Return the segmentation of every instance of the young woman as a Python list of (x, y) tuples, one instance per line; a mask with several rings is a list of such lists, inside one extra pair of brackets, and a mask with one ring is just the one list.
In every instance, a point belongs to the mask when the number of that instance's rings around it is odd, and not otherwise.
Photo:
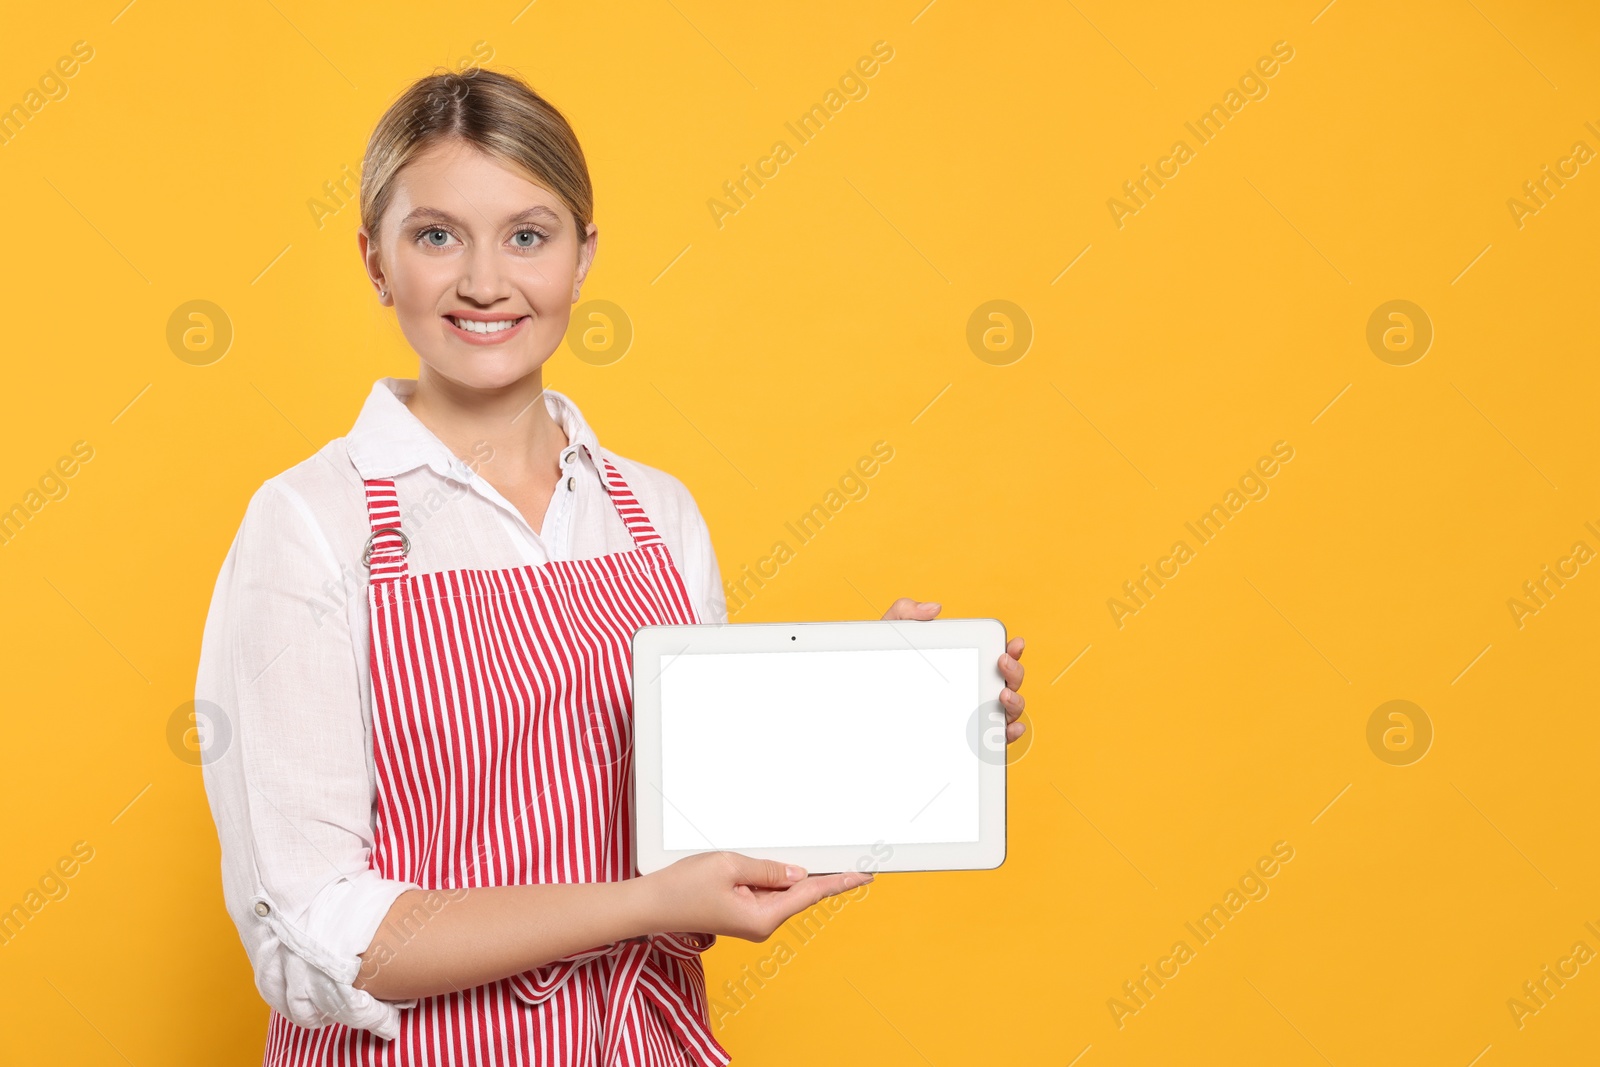
[[(724, 1065), (730, 1058), (711, 1033), (700, 954), (722, 933), (763, 942), (790, 916), (871, 879), (857, 872), (819, 876), (726, 851), (691, 857), (643, 878), (631, 871), (629, 639), (641, 625), (727, 621), (710, 535), (691, 494), (677, 478), (606, 450), (571, 399), (542, 385), (542, 368), (561, 342), (598, 243), (589, 175), (575, 135), (559, 112), (516, 78), (476, 69), (422, 78), (381, 118), (364, 156), (359, 246), (370, 280), (420, 358), (417, 379), (379, 379), (350, 431), (255, 492), (221, 570), (204, 633), (196, 697), (220, 708), (202, 771), (221, 843), (224, 896), (271, 1011), (265, 1064), (531, 1064)], [(1002, 655), (1009, 742), (1021, 734), (1021, 637)], [(901, 598), (884, 618), (932, 618), (939, 606)]]

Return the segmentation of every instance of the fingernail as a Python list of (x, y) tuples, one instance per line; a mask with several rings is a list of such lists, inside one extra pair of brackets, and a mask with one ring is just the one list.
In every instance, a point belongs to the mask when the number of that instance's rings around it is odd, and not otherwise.
[(925, 609), (930, 608), (938, 608), (941, 606), (939, 602), (921, 602), (918, 606)]
[(786, 875), (789, 880), (794, 881), (801, 879), (805, 876), (805, 872), (802, 868), (792, 865), (786, 865)]

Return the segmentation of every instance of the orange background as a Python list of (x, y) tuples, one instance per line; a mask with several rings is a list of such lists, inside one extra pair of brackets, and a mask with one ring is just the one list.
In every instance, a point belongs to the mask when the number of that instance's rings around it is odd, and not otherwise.
[[(876, 618), (899, 595), (942, 600), (944, 617), (996, 616), (1024, 638), (1029, 731), (1010, 770), (1010, 857), (998, 871), (885, 875), (803, 939), (791, 929), (760, 945), (724, 938), (706, 957), (713, 993), (790, 947), (717, 1030), (738, 1063), (1155, 1065), (1177, 1063), (1536, 1065), (1592, 1062), (1600, 1032), (1600, 969), (1590, 956), (1535, 1013), (1507, 1005), (1575, 950), (1600, 951), (1600, 871), (1593, 836), (1600, 566), (1559, 561), (1600, 548), (1593, 304), (1600, 200), (1596, 15), (1589, 5), (1468, 2), (1194, 5), (855, 3), (771, 13), (732, 3), (532, 4), (131, 4), (19, 8), (0, 44), (0, 105), (22, 104), (79, 40), (93, 51), (0, 147), (9, 234), (9, 382), (0, 434), (0, 507), (29, 510), (0, 552), (8, 706), (0, 908), (20, 902), (64, 859), (65, 888), (0, 949), (0, 1061), (257, 1063), (268, 1017), (220, 894), (217, 842), (197, 767), (168, 741), (171, 719), (192, 696), (201, 629), (217, 571), (253, 489), (349, 427), (374, 378), (415, 375), (416, 359), (359, 268), (354, 182), (371, 125), (410, 79), (474, 59), (519, 71), (571, 117), (591, 161), (602, 241), (584, 298), (613, 302), (634, 333), (622, 358), (554, 354), (545, 381), (575, 397), (608, 446), (683, 478), (708, 518), (725, 579), (753, 564), (880, 439), (895, 455), (734, 617), (736, 621)], [(232, 342), (188, 363), (167, 338), (173, 313), (192, 299), (215, 303)], [(893, 52), (806, 144), (786, 130), (881, 41)], [(1281, 441), (1294, 450), (1205, 544), (1187, 530)], [(1281, 43), (1292, 51), (1204, 144), (1188, 129)], [(784, 139), (792, 150), (763, 187), (719, 223), (710, 201)], [(1244, 879), (1254, 892), (1209, 943), (1187, 930)], [(1135, 205), (1123, 190), (1182, 141), (1191, 155)], [(1570, 575), (1534, 614), (1509, 605), (1549, 564)], [(1368, 320), (1393, 299), (1416, 308), (1371, 347)], [(1135, 605), (1123, 589), (1150, 565), (1171, 576)], [(1174, 976), (1138, 1002), (1123, 989), (1149, 966)], [(1245, 876), (1279, 841), (1293, 856), (1257, 882)], [(45, 477), (82, 440), (93, 454), (57, 483)], [(1193, 558), (1161, 565), (1181, 539)]]

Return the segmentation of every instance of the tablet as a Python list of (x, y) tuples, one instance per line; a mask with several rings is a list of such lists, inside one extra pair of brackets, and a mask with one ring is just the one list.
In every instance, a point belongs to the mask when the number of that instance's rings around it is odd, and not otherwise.
[(635, 731), (632, 772), (635, 824), (633, 860), (639, 874), (651, 873), (691, 854), (724, 850), (801, 865), (809, 872), (993, 869), (1003, 862), (1006, 849), (1006, 721), (998, 698), (1005, 682), (997, 664), (1006, 644), (1005, 626), (994, 618), (676, 625), (646, 625), (633, 634), (632, 661)]

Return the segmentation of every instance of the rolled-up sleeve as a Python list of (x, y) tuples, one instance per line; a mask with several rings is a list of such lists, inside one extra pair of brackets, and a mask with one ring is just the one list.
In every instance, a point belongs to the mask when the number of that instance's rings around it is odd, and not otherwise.
[(255, 492), (221, 569), (205, 623), (196, 684), (196, 714), (209, 720), (199, 755), (204, 784), (219, 836), (224, 903), (248, 954), (258, 990), (268, 1004), (298, 1026), (316, 1028), (336, 1022), (390, 1039), (398, 1035), (400, 1012), (417, 1001), (381, 1001), (355, 986), (365, 952), (395, 899), (416, 883), (383, 878), (371, 867), (373, 798), (356, 656), (345, 606), (350, 597), (365, 603), (364, 573), (357, 558), (342, 565), (306, 502), (276, 478)]

